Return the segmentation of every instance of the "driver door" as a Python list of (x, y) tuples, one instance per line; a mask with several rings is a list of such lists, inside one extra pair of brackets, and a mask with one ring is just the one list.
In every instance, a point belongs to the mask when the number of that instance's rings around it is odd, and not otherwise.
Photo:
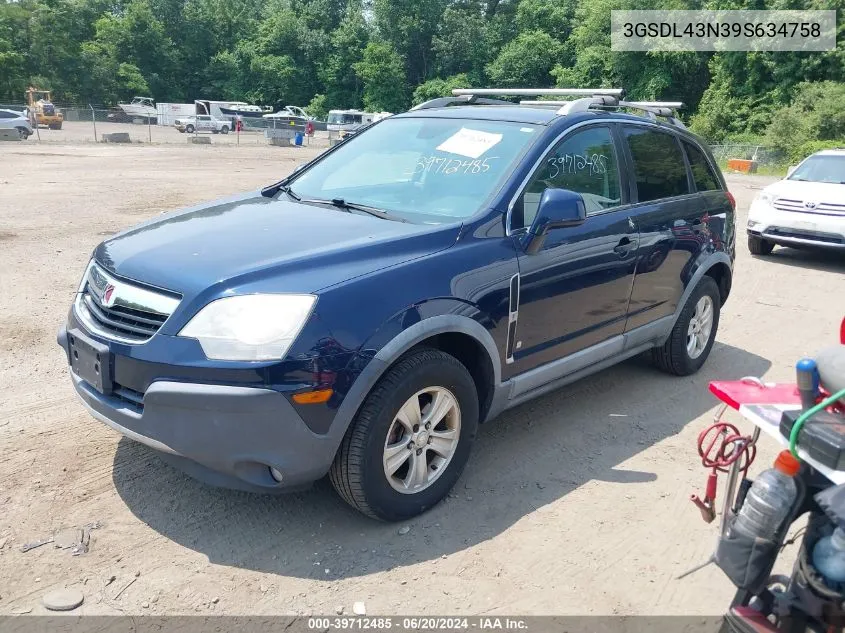
[[(511, 211), (511, 230), (517, 241), (519, 273), (517, 326), (509, 343), (506, 373), (512, 376), (597, 345), (599, 356), (605, 348), (609, 357), (616, 351), (613, 345), (599, 345), (623, 334), (633, 284), (638, 246), (638, 234), (635, 222), (628, 210), (628, 192), (620, 173), (621, 155), (610, 126), (596, 125), (578, 129), (567, 135), (544, 157)], [(554, 229), (549, 232), (541, 249), (533, 255), (524, 251), (524, 233), (536, 216), (540, 198), (545, 188), (564, 188), (582, 194), (588, 216), (581, 226)]]

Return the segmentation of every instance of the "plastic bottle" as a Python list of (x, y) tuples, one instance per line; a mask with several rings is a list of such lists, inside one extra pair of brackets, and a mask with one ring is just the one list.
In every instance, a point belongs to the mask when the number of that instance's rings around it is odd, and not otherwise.
[(757, 537), (773, 540), (779, 529), (789, 513), (797, 497), (797, 489), (794, 478), (800, 469), (800, 462), (792, 456), (789, 451), (782, 451), (778, 456), (772, 468), (765, 471), (758, 476), (749, 490), (744, 502), (731, 528), (732, 533), (752, 538)]
[(845, 531), (841, 528), (836, 528), (832, 535), (820, 539), (813, 549), (812, 556), (813, 565), (829, 584), (834, 586), (845, 582)]

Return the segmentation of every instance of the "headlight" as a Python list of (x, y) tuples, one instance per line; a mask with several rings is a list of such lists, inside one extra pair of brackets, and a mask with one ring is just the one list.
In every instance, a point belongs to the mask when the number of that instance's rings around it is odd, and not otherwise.
[(774, 194), (763, 191), (759, 195), (757, 200), (765, 203), (770, 205), (774, 202), (775, 198)]
[(249, 361), (280, 360), (288, 350), (310, 315), (317, 298), (312, 295), (284, 294), (257, 294), (228, 297), (216, 300), (200, 310), (179, 333), (180, 337), (194, 338), (198, 340), (207, 358), (220, 360)]

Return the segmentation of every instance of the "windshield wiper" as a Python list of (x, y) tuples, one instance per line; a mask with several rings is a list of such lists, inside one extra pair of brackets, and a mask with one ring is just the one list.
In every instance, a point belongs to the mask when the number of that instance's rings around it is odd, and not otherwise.
[(301, 201), (301, 197), (292, 191), (289, 185), (282, 185), (278, 187), (278, 191), (280, 191), (284, 193), (294, 200)]
[(348, 202), (341, 198), (336, 198), (329, 200), (316, 198), (314, 199), (300, 199), (301, 202), (329, 205), (351, 212), (351, 210), (360, 211), (379, 218), (392, 221), (396, 221), (406, 223), (407, 220), (393, 215), (378, 208), (367, 205), (360, 204), (352, 202)]

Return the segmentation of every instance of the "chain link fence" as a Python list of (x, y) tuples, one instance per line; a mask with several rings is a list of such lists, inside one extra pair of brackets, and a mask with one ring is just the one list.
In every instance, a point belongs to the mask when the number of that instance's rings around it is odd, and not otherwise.
[(329, 147), (329, 136), (324, 123), (314, 122), (308, 128), (301, 122), (292, 122), (282, 119), (243, 116), (237, 117), (178, 116), (166, 121), (153, 117), (130, 115), (118, 108), (83, 106), (56, 106), (56, 112), (62, 115), (58, 123), (52, 118), (50, 126), (43, 120), (35, 126), (36, 115), (21, 103), (0, 104), (0, 108), (16, 110), (28, 114), (34, 130), (31, 140), (36, 142), (65, 144), (88, 143), (183, 144), (188, 143), (222, 145), (268, 145)]
[(781, 151), (761, 145), (741, 144), (718, 144), (709, 146), (715, 158), (721, 165), (729, 159), (737, 159), (752, 160), (760, 165), (773, 166), (785, 164), (789, 158)]

